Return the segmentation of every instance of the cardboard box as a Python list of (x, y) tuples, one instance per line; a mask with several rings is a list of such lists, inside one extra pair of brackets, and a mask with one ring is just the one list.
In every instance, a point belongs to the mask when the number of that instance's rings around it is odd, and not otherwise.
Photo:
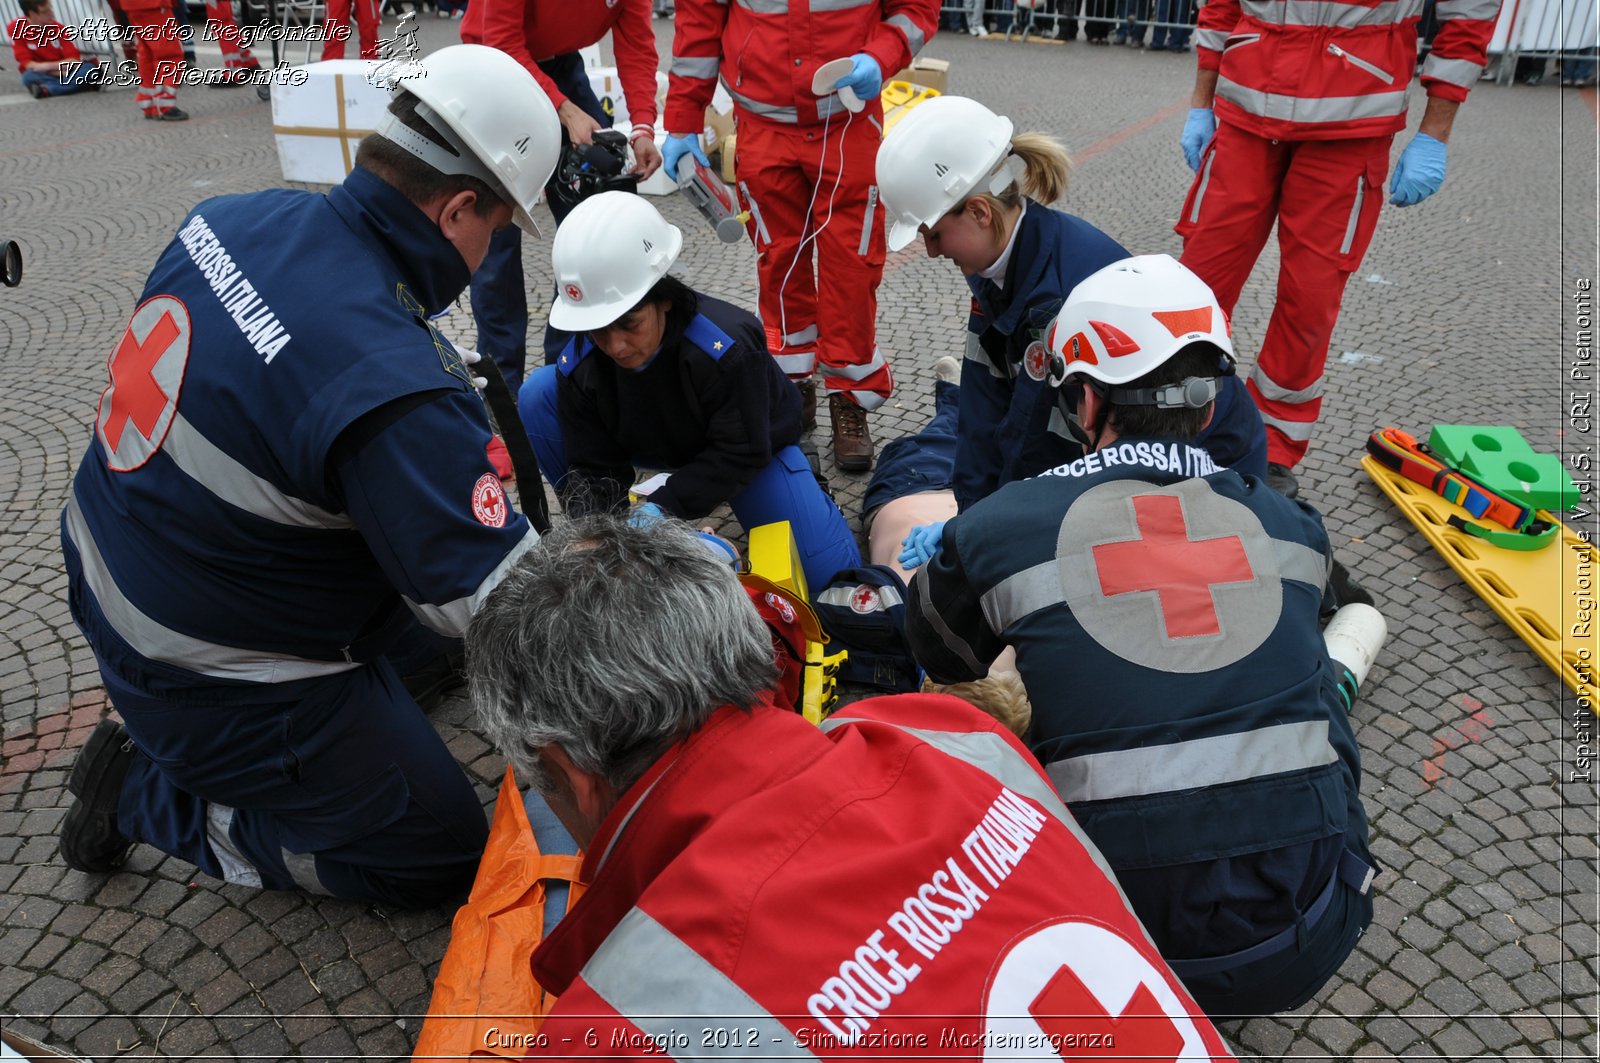
[(919, 57), (889, 80), (899, 80), (934, 89), (942, 95), (949, 93), (948, 85), (949, 61), (923, 57)]
[[(630, 131), (631, 123), (618, 72), (616, 67), (593, 67), (587, 71), (592, 89), (599, 100), (603, 111), (611, 116), (614, 127), (626, 132)], [(662, 113), (667, 92), (668, 80), (666, 74), (656, 71), (656, 97), (658, 118)]]
[(317, 62), (295, 68), (308, 74), (303, 84), (291, 85), (274, 78), (271, 88), (272, 122), (283, 179), (290, 181), (331, 184), (342, 182), (352, 169), (359, 140), (371, 133), (390, 102), (389, 90), (369, 83), (366, 74), (381, 61), (356, 59)]
[(737, 134), (729, 134), (723, 143), (719, 160), (719, 172), (723, 181), (732, 186), (736, 183), (736, 170), (735, 166)]

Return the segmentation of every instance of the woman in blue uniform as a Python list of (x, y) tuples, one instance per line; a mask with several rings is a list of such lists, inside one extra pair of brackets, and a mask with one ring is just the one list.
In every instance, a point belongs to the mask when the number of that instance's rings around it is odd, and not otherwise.
[[(899, 251), (921, 233), (929, 256), (950, 259), (966, 277), (973, 296), (963, 368), (954, 491), (963, 511), (1007, 482), (1037, 474), (1081, 456), (1046, 384), (1045, 331), (1076, 283), (1105, 266), (1129, 256), (1129, 251), (1088, 222), (1048, 206), (1066, 191), (1069, 157), (1058, 141), (1042, 133), (1014, 134), (1012, 121), (967, 98), (942, 96), (919, 104), (887, 134), (877, 159), (877, 176), (888, 221), (888, 247)], [(1264, 477), (1265, 437), (1259, 416), (1238, 380), (1228, 377), (1218, 398), (1214, 424), (1199, 441), (1219, 462)]]
[[(682, 245), (682, 236), (646, 199), (625, 192), (606, 192), (580, 203), (558, 230), (552, 253), (559, 295), (549, 317), (554, 327), (576, 334), (553, 365), (533, 372), (521, 390), (518, 402), (542, 470), (560, 493), (569, 513), (620, 507), (631, 491), (665, 514), (695, 521), (727, 502), (744, 529), (789, 520), (809, 587), (822, 587), (837, 570), (861, 564), (857, 544), (840, 511), (820, 485), (797, 443), (800, 436), (800, 394), (769, 355), (762, 326), (754, 314), (698, 292), (668, 274)], [(657, 470), (655, 475), (636, 482), (636, 470)]]

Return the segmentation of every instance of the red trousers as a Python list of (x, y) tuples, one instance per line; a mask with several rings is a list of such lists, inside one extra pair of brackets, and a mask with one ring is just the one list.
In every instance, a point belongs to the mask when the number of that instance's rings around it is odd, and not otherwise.
[(131, 29), (137, 34), (136, 57), (141, 85), (135, 94), (135, 100), (147, 117), (162, 114), (175, 105), (184, 59), (179, 27), (169, 2), (154, 6), (134, 6), (124, 3), (124, 11)]
[(866, 410), (876, 409), (892, 393), (893, 381), (888, 363), (875, 344), (876, 292), (882, 277), (887, 248), (875, 177), (875, 160), (881, 137), (881, 113), (875, 106), (848, 119), (836, 117), (824, 127), (800, 127), (739, 115), (736, 168), (739, 200), (751, 216), (747, 225), (758, 252), (759, 305), (770, 348), (791, 379), (810, 377), (819, 362), (825, 392), (847, 394)]
[(365, 59), (380, 59), (378, 46), (381, 0), (328, 0), (324, 28), (325, 36), (321, 60), (344, 59), (353, 4), (355, 21), (360, 35), (360, 58)]
[(1392, 136), (1320, 141), (1281, 141), (1265, 139), (1221, 122), (1190, 189), (1176, 231), (1185, 241), (1181, 261), (1212, 287), (1222, 308), (1230, 314), (1276, 220), (1281, 261), (1274, 309), (1247, 387), (1267, 424), (1268, 462), (1292, 467), (1303, 458), (1320, 412), (1328, 347), (1348, 279), (1359, 266), (1371, 240), (1381, 208)]
[(259, 65), (249, 49), (241, 45), (241, 34), (234, 16), (232, 0), (208, 0), (206, 5), (209, 30), (215, 35), (224, 57), (224, 67), (229, 70), (257, 69)]

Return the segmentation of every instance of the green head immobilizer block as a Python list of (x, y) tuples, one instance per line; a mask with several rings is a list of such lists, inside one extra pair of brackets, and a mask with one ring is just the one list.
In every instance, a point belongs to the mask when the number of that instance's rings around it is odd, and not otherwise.
[(1430, 434), (1429, 445), (1443, 460), (1467, 473), (1490, 489), (1534, 508), (1560, 512), (1576, 507), (1580, 494), (1558, 455), (1537, 454), (1513, 427), (1461, 425), (1436, 425)]

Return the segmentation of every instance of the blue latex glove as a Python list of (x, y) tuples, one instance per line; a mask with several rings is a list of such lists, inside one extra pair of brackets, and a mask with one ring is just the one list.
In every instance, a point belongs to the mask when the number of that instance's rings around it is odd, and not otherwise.
[(710, 163), (700, 143), (699, 137), (694, 134), (668, 134), (662, 147), (663, 163), (669, 177), (675, 182), (679, 179), (678, 166), (684, 156), (691, 153), (703, 164), (709, 167)]
[(1447, 145), (1427, 134), (1419, 131), (1400, 155), (1390, 179), (1391, 203), (1403, 207), (1419, 203), (1438, 191), (1446, 177)]
[(924, 564), (936, 554), (941, 544), (943, 531), (946, 522), (942, 521), (936, 523), (914, 527), (908, 533), (903, 541), (899, 562), (903, 568), (912, 569)]
[(667, 519), (665, 512), (657, 505), (651, 502), (645, 501), (634, 505), (628, 514), (628, 523), (632, 526), (638, 528), (648, 528)]
[(865, 102), (880, 96), (883, 84), (883, 74), (876, 60), (863, 52), (851, 56), (853, 67), (849, 74), (837, 80), (834, 85), (835, 89), (849, 87), (859, 99)]
[(1196, 107), (1190, 109), (1185, 123), (1180, 142), (1185, 159), (1192, 171), (1197, 172), (1206, 147), (1215, 134), (1216, 124), (1213, 109)]

